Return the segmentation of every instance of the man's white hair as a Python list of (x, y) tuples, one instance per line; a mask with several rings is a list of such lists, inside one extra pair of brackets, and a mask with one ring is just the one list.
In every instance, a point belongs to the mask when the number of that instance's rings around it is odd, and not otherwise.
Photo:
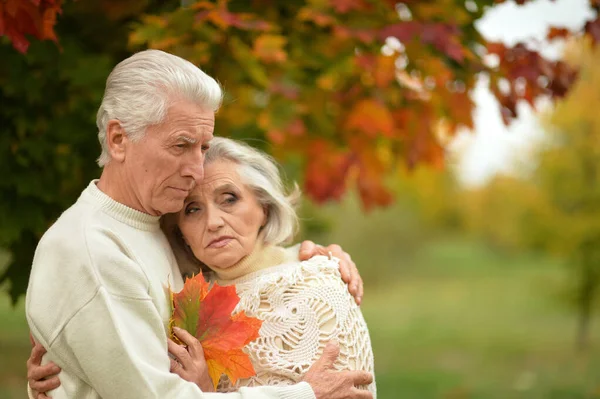
[(119, 120), (127, 135), (133, 140), (138, 140), (143, 137), (147, 127), (162, 122), (172, 101), (184, 99), (210, 110), (217, 111), (222, 101), (222, 91), (220, 85), (211, 77), (191, 63), (177, 56), (158, 50), (144, 50), (133, 55), (116, 65), (107, 79), (104, 95), (97, 116), (98, 138), (103, 149), (97, 161), (99, 166), (104, 167), (111, 159), (106, 140), (107, 124), (112, 119)]

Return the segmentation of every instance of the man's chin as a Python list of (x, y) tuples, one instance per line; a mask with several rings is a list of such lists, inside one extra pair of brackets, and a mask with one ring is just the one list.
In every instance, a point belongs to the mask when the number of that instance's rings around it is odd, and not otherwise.
[(177, 213), (183, 209), (184, 204), (184, 200), (182, 199), (176, 198), (178, 199), (170, 199), (169, 201), (165, 201), (161, 206), (159, 210), (161, 214), (162, 215), (170, 213)]

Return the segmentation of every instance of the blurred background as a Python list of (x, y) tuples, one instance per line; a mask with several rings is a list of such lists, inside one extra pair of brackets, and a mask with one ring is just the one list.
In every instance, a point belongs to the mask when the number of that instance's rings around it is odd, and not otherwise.
[(300, 210), (302, 229), (298, 238), (340, 245), (353, 256), (365, 282), (364, 314), (372, 335), (379, 398), (424, 399), (587, 399), (600, 398), (600, 118), (600, 64), (598, 0), (483, 1), (441, 0), (378, 1), (358, 0), (260, 1), (118, 1), (0, 0), (0, 327), (0, 398), (26, 398), (26, 362), (30, 349), (23, 297), (37, 239), (100, 171), (94, 162), (99, 153), (95, 116), (108, 74), (114, 65), (136, 50), (158, 47), (192, 61), (220, 81), (227, 95), (217, 116), (216, 134), (242, 139), (273, 154), (280, 161), (289, 182), (298, 180), (305, 194)]

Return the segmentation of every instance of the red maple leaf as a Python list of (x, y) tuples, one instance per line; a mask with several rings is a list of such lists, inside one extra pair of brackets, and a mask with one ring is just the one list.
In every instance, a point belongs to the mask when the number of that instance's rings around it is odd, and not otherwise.
[(30, 35), (41, 40), (51, 40), (57, 42), (57, 38), (54, 29), (57, 14), (61, 13), (61, 0), (4, 0), (0, 2), (0, 36), (6, 35), (12, 43), (14, 48), (21, 53), (25, 53), (30, 45), (25, 35)]
[(183, 290), (178, 293), (171, 292), (173, 311), (170, 323), (171, 329), (171, 337), (175, 340), (172, 330), (173, 325), (184, 329), (196, 337), (202, 344), (210, 375), (215, 389), (222, 374), (226, 374), (234, 384), (239, 378), (247, 378), (256, 374), (249, 357), (242, 349), (246, 345), (258, 337), (262, 321), (256, 318), (248, 317), (244, 311), (231, 315), (240, 300), (236, 292), (235, 286), (222, 287), (215, 283), (211, 290), (201, 273), (194, 277), (186, 280)]

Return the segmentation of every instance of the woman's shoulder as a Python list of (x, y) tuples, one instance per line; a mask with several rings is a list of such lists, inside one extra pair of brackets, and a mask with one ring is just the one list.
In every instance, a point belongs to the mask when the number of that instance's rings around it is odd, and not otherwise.
[(326, 283), (328, 279), (334, 282), (339, 282), (343, 284), (339, 271), (339, 259), (333, 257), (318, 255), (304, 261), (300, 261), (298, 255), (298, 250), (299, 246), (285, 248), (286, 256), (284, 262), (278, 265), (247, 275), (242, 278), (232, 282), (240, 289), (252, 287), (255, 292), (258, 289), (274, 285), (282, 286), (289, 286), (304, 283), (310, 280), (319, 279), (322, 283)]

